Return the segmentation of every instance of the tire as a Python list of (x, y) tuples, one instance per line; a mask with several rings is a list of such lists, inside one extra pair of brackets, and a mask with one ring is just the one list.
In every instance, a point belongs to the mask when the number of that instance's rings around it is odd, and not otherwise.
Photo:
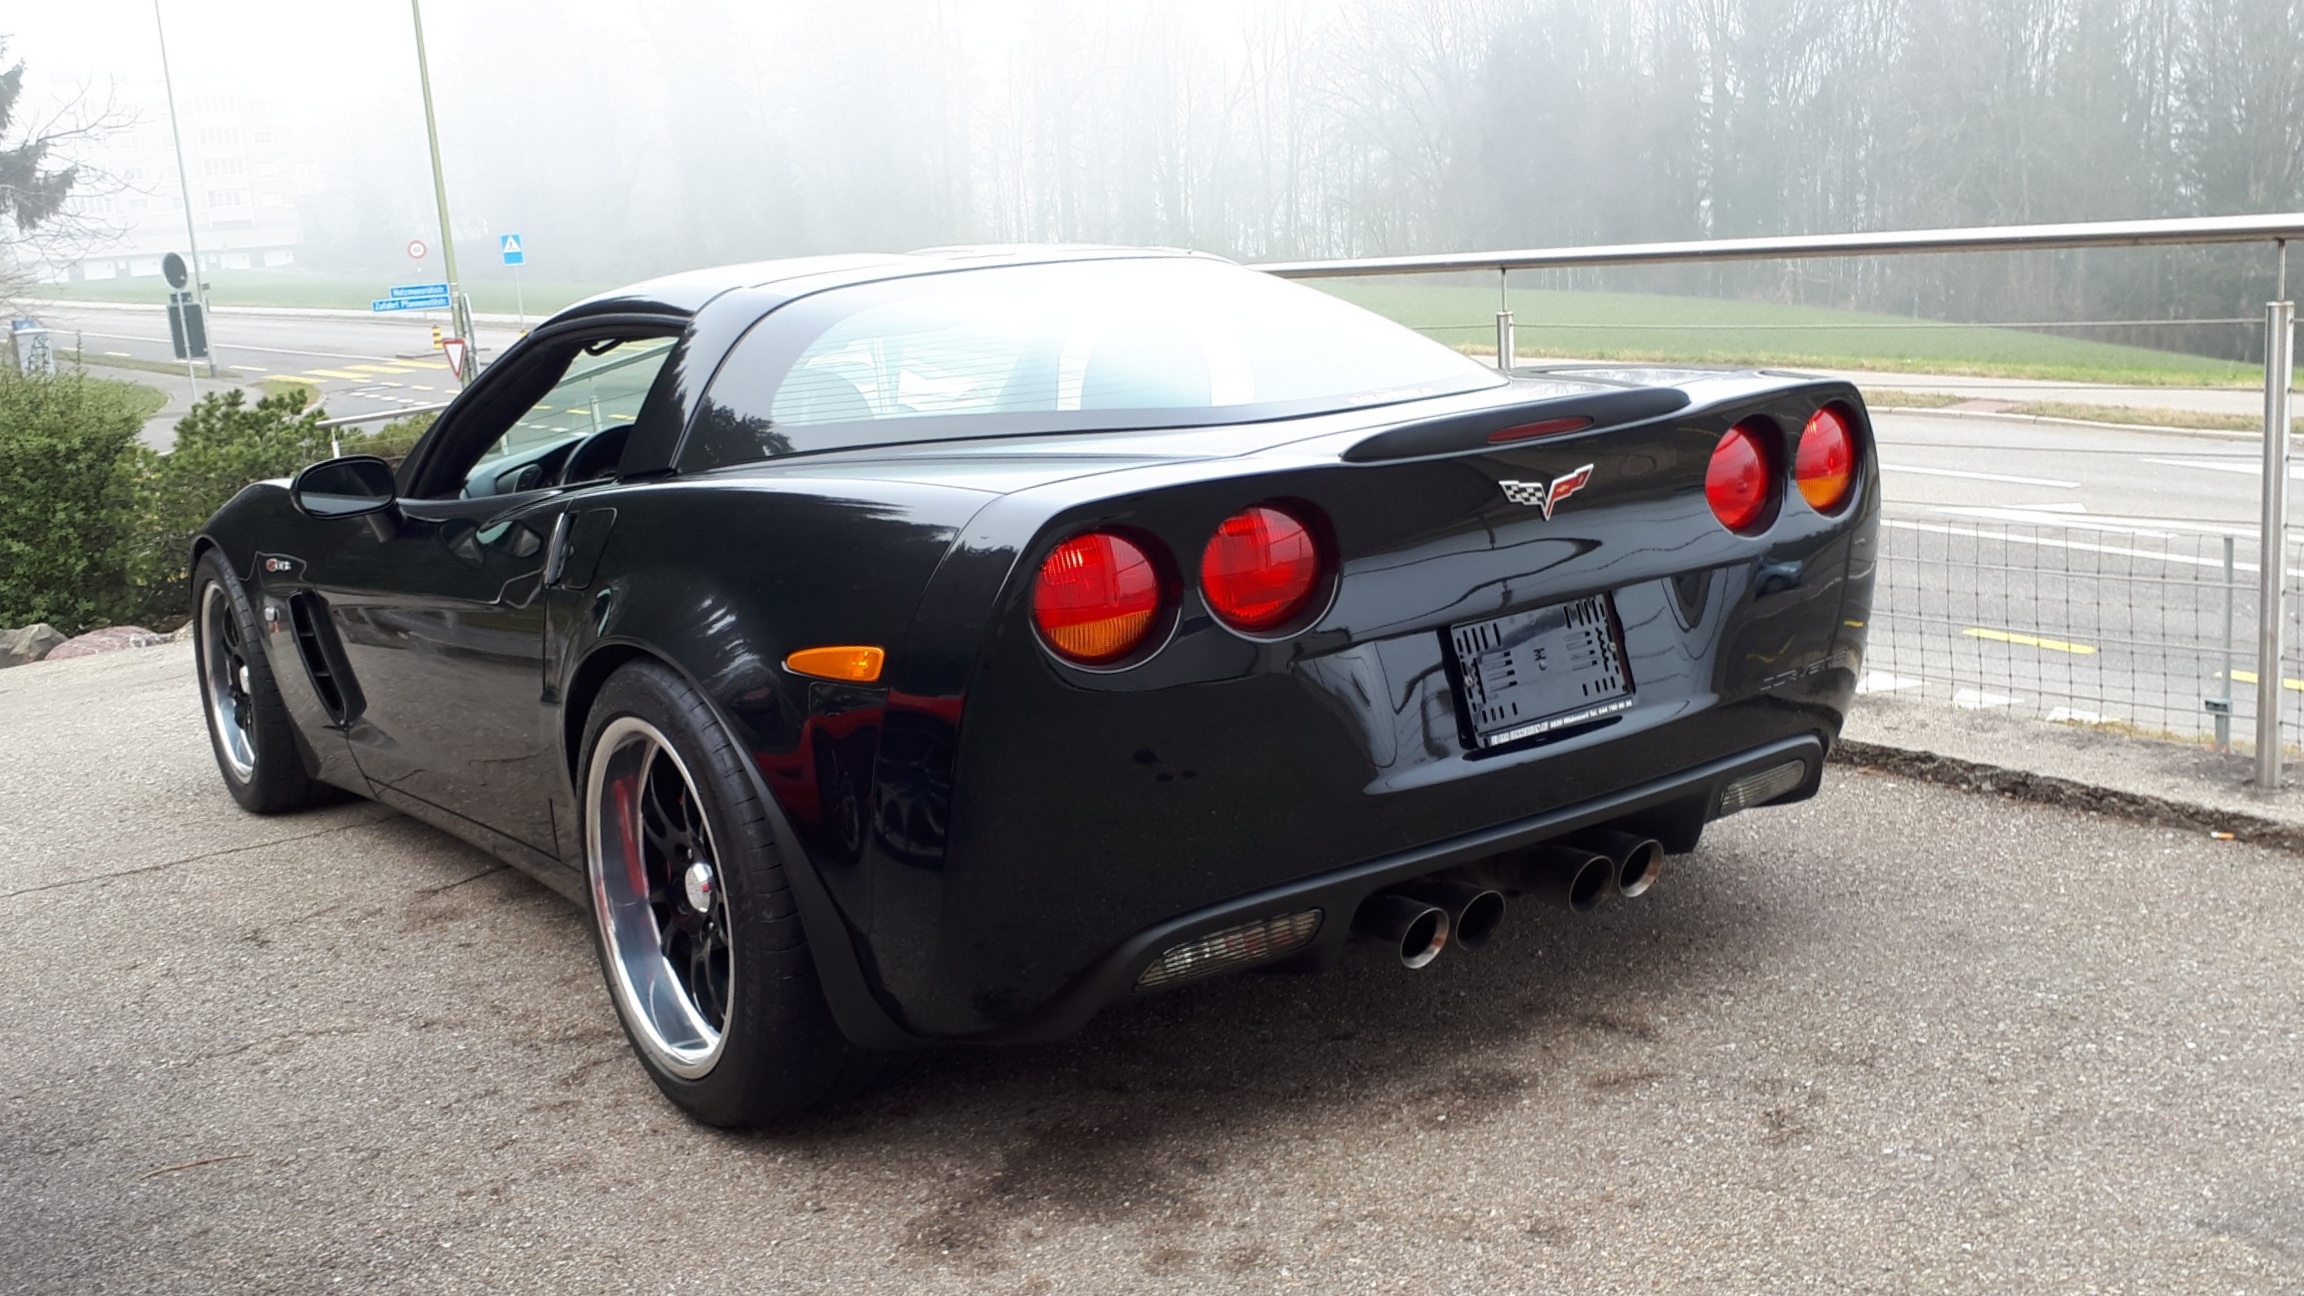
[(783, 1121), (821, 1102), (858, 1093), (890, 1072), (898, 1056), (859, 1049), (842, 1037), (827, 1008), (763, 802), (746, 772), (745, 758), (703, 699), (675, 672), (656, 662), (633, 662), (608, 677), (585, 722), (581, 778), (587, 883), (595, 946), (614, 1007), (635, 1054), (661, 1091), (688, 1116), (710, 1126), (741, 1128)]
[(236, 801), (249, 812), (270, 815), (304, 808), (323, 799), (323, 788), (307, 775), (295, 731), (264, 650), (261, 625), (242, 586), (218, 551), (211, 548), (196, 563), (192, 579), (196, 668), (212, 749), (225, 784)]

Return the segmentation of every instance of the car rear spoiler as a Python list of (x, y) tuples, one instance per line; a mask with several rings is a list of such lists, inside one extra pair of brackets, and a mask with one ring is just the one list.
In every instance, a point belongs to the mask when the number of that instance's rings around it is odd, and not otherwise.
[(1675, 413), (1692, 403), (1686, 391), (1660, 387), (1589, 392), (1438, 418), (1384, 430), (1357, 443), (1341, 455), (1346, 462), (1377, 462), (1492, 449), (1513, 443), (1645, 421)]

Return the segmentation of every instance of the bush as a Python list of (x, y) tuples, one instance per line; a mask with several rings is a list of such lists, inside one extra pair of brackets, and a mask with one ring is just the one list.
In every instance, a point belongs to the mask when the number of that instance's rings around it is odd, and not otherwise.
[[(175, 446), (164, 455), (135, 442), (147, 406), (139, 387), (71, 374), (50, 378), (13, 378), (0, 371), (0, 627), (45, 620), (70, 633), (123, 620), (166, 626), (189, 616), (189, 550), (192, 539), (215, 511), (251, 482), (284, 477), (333, 454), (332, 438), (307, 387), (288, 387), (249, 404), (239, 389), (205, 396), (177, 425)], [(343, 454), (373, 453), (398, 462), (432, 423), (430, 414), (394, 421), (371, 433), (347, 432), (340, 437)]]
[(343, 454), (372, 454), (386, 459), (397, 466), (413, 448), (416, 442), (431, 426), (435, 418), (435, 414), (425, 413), (387, 423), (372, 433), (345, 438), (342, 442)]
[(91, 379), (77, 372), (53, 377), (22, 377), (0, 372), (0, 625), (15, 626), (44, 620), (71, 634), (131, 612), (125, 569), (129, 548), (129, 480), (123, 471), (143, 419), (130, 385)]
[(310, 390), (294, 386), (247, 404), (240, 389), (205, 396), (177, 425), (175, 445), (166, 455), (138, 446), (132, 452), (133, 510), (128, 571), (140, 617), (156, 624), (189, 616), (189, 553), (192, 540), (213, 513), (247, 485), (264, 479), (290, 477), (304, 466), (331, 456), (331, 433), (318, 425), (325, 411), (309, 404)]

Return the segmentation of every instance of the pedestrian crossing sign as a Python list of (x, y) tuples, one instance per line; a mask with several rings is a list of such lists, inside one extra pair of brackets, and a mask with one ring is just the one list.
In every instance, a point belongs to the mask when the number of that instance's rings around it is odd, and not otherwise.
[(521, 238), (517, 233), (501, 235), (499, 239), (500, 251), (503, 263), (508, 266), (519, 266), (524, 264), (525, 256)]

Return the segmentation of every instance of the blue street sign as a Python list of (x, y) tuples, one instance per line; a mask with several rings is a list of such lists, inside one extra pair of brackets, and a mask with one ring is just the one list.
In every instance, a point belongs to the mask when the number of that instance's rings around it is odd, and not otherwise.
[(445, 283), (397, 286), (387, 290), (391, 298), (427, 298), (436, 296), (445, 297), (449, 292), (449, 286)]
[(521, 239), (518, 234), (504, 234), (499, 238), (501, 258), (506, 266), (519, 266), (524, 264), (525, 254)]
[(419, 310), (444, 310), (449, 308), (450, 298), (444, 293), (437, 296), (425, 297), (399, 297), (371, 300), (371, 312), (389, 312)]

